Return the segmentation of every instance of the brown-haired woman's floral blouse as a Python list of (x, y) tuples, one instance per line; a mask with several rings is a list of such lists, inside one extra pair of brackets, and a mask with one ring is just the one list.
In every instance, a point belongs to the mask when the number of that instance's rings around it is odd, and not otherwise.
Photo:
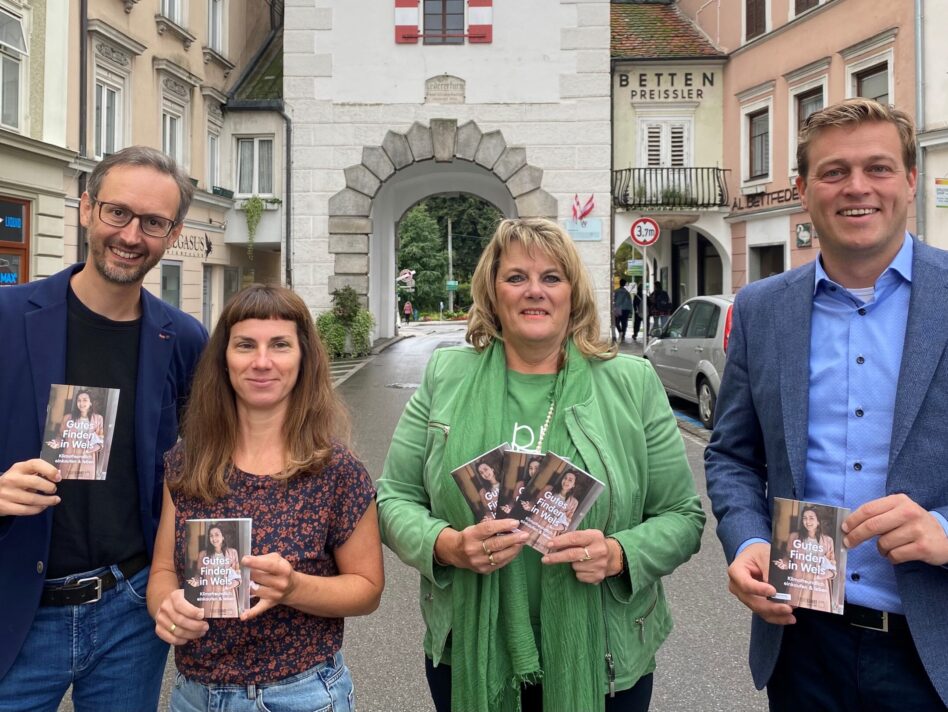
[[(185, 556), (185, 519), (252, 517), (252, 552), (255, 556), (277, 551), (300, 573), (324, 576), (339, 574), (332, 552), (349, 538), (374, 497), (374, 488), (362, 463), (344, 447), (336, 445), (329, 464), (319, 474), (304, 474), (287, 481), (249, 474), (232, 467), (228, 478), (231, 493), (212, 504), (173, 492), (176, 515), (175, 564), (180, 583), (184, 578)], [(309, 669), (321, 663), (340, 649), (343, 638), (343, 619), (313, 616), (280, 604), (245, 624), (238, 619), (208, 619), (209, 629), (204, 637), (175, 648), (175, 665), (185, 677), (206, 684), (258, 684), (277, 681)], [(183, 462), (180, 444), (166, 455), (166, 476), (177, 477)]]

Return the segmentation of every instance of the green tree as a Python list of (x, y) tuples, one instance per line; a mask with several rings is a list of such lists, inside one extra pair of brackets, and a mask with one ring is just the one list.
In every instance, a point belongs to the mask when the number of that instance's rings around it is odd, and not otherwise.
[(438, 224), (430, 215), (424, 203), (419, 203), (406, 214), (399, 224), (399, 238), (398, 269), (414, 269), (415, 291), (410, 296), (413, 307), (420, 310), (437, 310), (441, 301), (446, 299), (447, 256), (438, 231)]
[(452, 240), (453, 266), (454, 278), (461, 282), (469, 282), (482, 252), (503, 215), (490, 203), (474, 195), (468, 194), (446, 194), (433, 196), (422, 201), (429, 213), (437, 222), (444, 251), (447, 247), (447, 225), (449, 218), (452, 223), (452, 232), (456, 237)]

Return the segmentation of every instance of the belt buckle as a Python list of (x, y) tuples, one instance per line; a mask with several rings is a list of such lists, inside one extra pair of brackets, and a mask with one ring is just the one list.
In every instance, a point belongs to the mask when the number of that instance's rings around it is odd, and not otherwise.
[(96, 591), (95, 596), (92, 600), (84, 601), (81, 605), (99, 602), (102, 595), (102, 579), (98, 576), (94, 576), (77, 580), (74, 586), (79, 587), (87, 583), (94, 582), (96, 583)]
[(852, 623), (853, 626), (880, 632), (889, 632), (889, 616), (888, 611), (880, 611), (881, 615), (881, 626), (869, 625), (863, 625), (856, 623)]

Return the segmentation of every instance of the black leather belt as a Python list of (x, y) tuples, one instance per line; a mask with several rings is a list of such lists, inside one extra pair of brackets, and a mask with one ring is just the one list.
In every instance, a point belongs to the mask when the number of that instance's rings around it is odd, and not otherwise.
[(908, 624), (904, 615), (876, 610), (847, 602), (844, 607), (843, 620), (854, 626), (882, 632), (909, 632)]
[[(82, 578), (69, 584), (46, 586), (43, 591), (41, 598), (41, 605), (52, 606), (80, 605), (99, 601), (103, 593), (115, 587), (117, 580), (110, 569), (99, 575)], [(145, 552), (117, 564), (125, 579), (130, 578), (150, 564), (149, 557)]]

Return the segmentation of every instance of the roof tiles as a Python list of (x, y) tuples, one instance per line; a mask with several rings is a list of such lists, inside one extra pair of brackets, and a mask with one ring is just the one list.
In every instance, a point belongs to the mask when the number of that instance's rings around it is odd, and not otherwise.
[(612, 58), (635, 59), (721, 57), (725, 56), (691, 21), (680, 12), (676, 4), (652, 0), (652, 2), (635, 2), (613, 3), (611, 7), (611, 54)]

